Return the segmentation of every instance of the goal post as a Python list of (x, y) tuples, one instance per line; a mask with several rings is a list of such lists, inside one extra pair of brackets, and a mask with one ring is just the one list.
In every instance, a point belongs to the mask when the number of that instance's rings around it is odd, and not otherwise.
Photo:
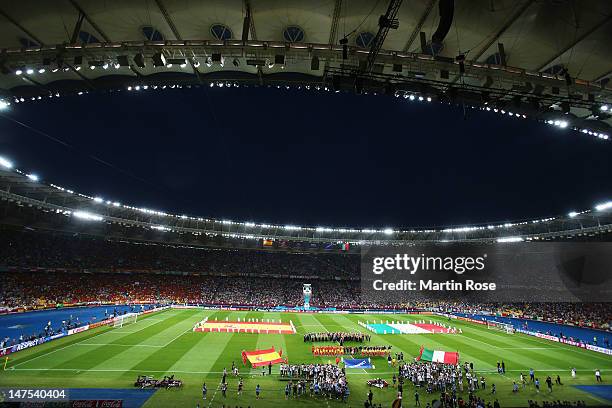
[(501, 331), (506, 333), (507, 334), (514, 334), (515, 330), (512, 324), (499, 322), (495, 321), (487, 320), (487, 328), (493, 330)]
[(118, 328), (120, 328), (128, 324), (136, 323), (138, 315), (137, 313), (126, 313), (128, 314), (121, 315), (116, 317), (113, 324), (113, 327)]

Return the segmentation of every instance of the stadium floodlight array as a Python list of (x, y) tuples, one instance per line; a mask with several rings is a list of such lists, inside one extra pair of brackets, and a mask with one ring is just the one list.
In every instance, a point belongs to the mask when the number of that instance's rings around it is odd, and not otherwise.
[[(571, 118), (562, 114), (558, 109), (551, 109), (558, 112), (557, 117), (552, 119), (540, 119), (533, 117), (531, 118), (551, 126), (561, 129), (566, 129), (594, 137), (600, 140), (611, 140), (609, 134), (597, 129), (591, 129), (571, 123)], [(191, 84), (186, 85), (178, 84), (163, 85), (151, 84), (150, 86), (147, 79), (146, 82), (125, 86), (128, 91), (157, 90), (191, 88)], [(519, 119), (528, 119), (530, 117), (524, 113), (519, 113), (501, 108), (489, 106), (487, 102), (482, 106), (466, 105), (466, 107), (483, 111), (490, 112)], [(393, 94), (397, 97), (402, 97), (410, 101), (431, 102), (439, 98), (431, 95), (397, 91)], [(300, 85), (268, 85), (269, 88), (285, 89), (289, 90), (295, 88), (301, 90), (331, 91), (330, 87), (318, 85), (312, 86), (304, 83), (304, 86)], [(249, 87), (248, 83), (240, 83), (237, 81), (213, 81), (209, 83), (210, 88), (216, 86), (220, 88), (241, 87)], [(171, 58), (166, 61), (166, 67), (171, 68), (173, 64), (184, 68), (187, 64), (185, 58)], [(99, 66), (108, 68), (108, 62), (102, 61), (91, 61), (90, 69), (94, 69)], [(593, 109), (601, 112), (606, 116), (611, 110), (609, 105), (604, 103), (598, 108)], [(41, 100), (45, 97), (54, 97), (53, 92), (48, 94), (30, 98), (30, 101), (34, 101)], [(90, 92), (85, 88), (82, 90), (75, 91), (76, 95), (84, 95)], [(20, 98), (15, 97), (14, 102), (19, 103), (28, 101), (22, 97)], [(115, 68), (121, 67), (118, 62), (113, 62)], [(194, 84), (193, 87), (199, 87), (199, 84)], [(59, 93), (55, 93), (55, 97), (59, 97)], [(119, 88), (115, 91), (121, 91), (123, 88)], [(373, 91), (374, 95), (380, 94)], [(23, 73), (23, 69), (17, 71)], [(341, 90), (335, 90), (336, 94)], [(363, 94), (369, 94), (365, 90)]]
[(125, 325), (135, 323), (137, 322), (138, 314), (136, 313), (125, 313), (127, 314), (116, 316), (114, 319), (113, 323), (113, 327), (117, 328), (121, 328)]
[[(39, 181), (39, 177), (33, 174), (26, 173), (13, 167), (13, 163), (0, 155), (0, 168), (20, 174), (28, 179), (53, 188), (65, 193), (72, 194), (89, 200), (98, 205), (105, 205), (109, 207), (127, 209), (158, 217), (165, 217), (209, 223), (218, 223), (232, 227), (247, 227), (254, 231), (189, 231), (195, 235), (220, 236), (229, 238), (250, 239), (258, 240), (273, 238), (271, 239), (297, 238), (292, 236), (275, 236), (277, 230), (304, 232), (322, 235), (312, 237), (320, 240), (326, 238), (322, 234), (330, 233), (380, 235), (392, 236), (396, 235), (401, 237), (381, 240), (375, 237), (371, 239), (383, 242), (402, 242), (401, 234), (463, 233), (491, 230), (509, 230), (518, 227), (555, 221), (563, 217), (552, 217), (516, 222), (509, 222), (497, 224), (464, 226), (438, 229), (396, 229), (389, 227), (383, 229), (331, 227), (320, 226), (314, 227), (291, 225), (279, 225), (263, 223), (233, 221), (173, 214), (161, 211), (121, 204), (119, 201), (106, 200), (99, 196), (94, 196), (78, 193), (70, 189), (51, 183), (47, 185)], [(104, 216), (83, 210), (67, 210), (59, 211), (64, 215), (87, 221), (104, 221)], [(595, 205), (593, 210), (571, 211), (565, 216), (572, 218), (596, 212), (602, 212), (612, 209), (612, 200)], [(499, 243), (509, 243), (536, 240), (541, 238), (535, 233), (533, 236), (525, 236), (515, 235), (499, 237), (489, 237)], [(372, 238), (364, 237), (329, 237), (328, 239), (350, 244), (359, 245)], [(147, 227), (155, 230), (167, 232), (171, 231), (176, 232), (182, 228), (157, 222)], [(453, 241), (444, 235), (438, 239), (444, 242)]]

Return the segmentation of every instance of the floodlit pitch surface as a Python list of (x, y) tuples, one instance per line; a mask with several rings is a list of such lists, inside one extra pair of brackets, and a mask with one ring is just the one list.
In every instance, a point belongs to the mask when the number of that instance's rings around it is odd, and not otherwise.
[[(252, 370), (242, 365), (240, 351), (272, 347), (281, 348), (291, 363), (331, 361), (334, 357), (312, 357), (310, 348), (312, 343), (304, 343), (302, 333), (313, 331), (364, 331), (357, 321), (388, 319), (414, 319), (414, 316), (400, 315), (387, 316), (375, 315), (311, 314), (184, 310), (174, 309), (150, 315), (122, 328), (102, 328), (68, 337), (17, 353), (10, 358), (7, 371), (0, 371), (0, 386), (132, 388), (137, 375), (146, 374), (158, 378), (172, 374), (184, 381), (184, 389), (159, 390), (146, 403), (146, 407), (179, 406), (222, 406), (287, 406), (284, 396), (285, 382), (278, 377), (278, 366), (273, 367), (273, 376), (261, 377), (261, 369)], [(488, 390), (476, 393), (491, 402), (490, 385), (496, 383), (497, 397), (504, 406), (526, 406), (529, 399), (546, 400), (580, 399), (591, 405), (610, 403), (597, 396), (576, 389), (573, 385), (595, 384), (594, 369), (599, 368), (606, 384), (612, 374), (612, 357), (519, 334), (510, 335), (473, 324), (454, 321), (452, 325), (462, 329), (463, 334), (379, 335), (370, 332), (372, 345), (392, 345), (395, 352), (404, 351), (407, 360), (416, 356), (422, 343), (428, 348), (460, 352), (461, 361), (473, 361), (478, 375), (485, 375)], [(193, 332), (192, 327), (206, 316), (210, 319), (266, 318), (293, 322), (297, 330), (295, 335)], [(383, 358), (373, 358), (376, 369), (348, 371), (350, 390), (350, 406), (362, 406), (368, 390), (366, 379), (382, 377), (390, 382), (394, 371)], [(226, 400), (217, 389), (224, 366), (229, 370), (233, 361), (238, 365), (245, 382), (245, 393), (239, 397), (236, 392), (237, 379), (228, 375), (229, 388)], [(540, 395), (531, 385), (517, 394), (512, 393), (512, 381), (517, 380), (521, 371), (527, 375), (531, 366), (542, 383)], [(395, 396), (395, 390), (391, 387), (382, 390), (373, 387), (374, 401), (388, 407)], [(559, 374), (564, 386), (554, 386), (552, 395), (546, 390), (545, 379), (548, 374), (554, 378)], [(313, 406), (323, 401), (302, 396), (290, 405)], [(405, 406), (414, 406), (414, 386), (405, 387)], [(507, 371), (505, 375), (496, 374), (496, 361), (504, 359)], [(208, 386), (208, 398), (205, 403), (201, 397), (201, 387), (204, 380)], [(262, 388), (262, 400), (256, 401), (254, 389), (258, 383)], [(431, 399), (424, 390), (420, 390), (422, 405)], [(569, 372), (573, 366), (579, 371), (573, 380)], [(329, 401), (329, 406), (347, 406), (335, 401)], [(439, 322), (447, 323), (445, 319), (437, 318)]]

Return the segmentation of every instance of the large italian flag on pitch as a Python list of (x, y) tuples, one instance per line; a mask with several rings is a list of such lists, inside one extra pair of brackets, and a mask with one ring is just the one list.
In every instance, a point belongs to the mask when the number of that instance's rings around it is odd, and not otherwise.
[(459, 360), (459, 352), (447, 352), (438, 350), (434, 350), (426, 349), (421, 345), (420, 354), (417, 360), (429, 361), (432, 362), (448, 364), (458, 364)]

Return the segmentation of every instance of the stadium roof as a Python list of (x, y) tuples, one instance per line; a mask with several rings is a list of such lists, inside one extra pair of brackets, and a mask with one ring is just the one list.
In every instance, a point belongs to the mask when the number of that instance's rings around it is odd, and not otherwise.
[(201, 1), (169, 0), (70, 0), (46, 1), (25, 0), (0, 3), (0, 96), (11, 102), (89, 91), (137, 89), (168, 86), (201, 86), (214, 82), (232, 84), (319, 86), (337, 90), (421, 95), (445, 102), (503, 108), (542, 120), (557, 120), (564, 115), (572, 129), (609, 135), (610, 113), (612, 65), (608, 39), (612, 38), (612, 3), (608, 0), (573, 1), (565, 0), (387, 0), (383, 1), (347, 0), (221, 0)]

